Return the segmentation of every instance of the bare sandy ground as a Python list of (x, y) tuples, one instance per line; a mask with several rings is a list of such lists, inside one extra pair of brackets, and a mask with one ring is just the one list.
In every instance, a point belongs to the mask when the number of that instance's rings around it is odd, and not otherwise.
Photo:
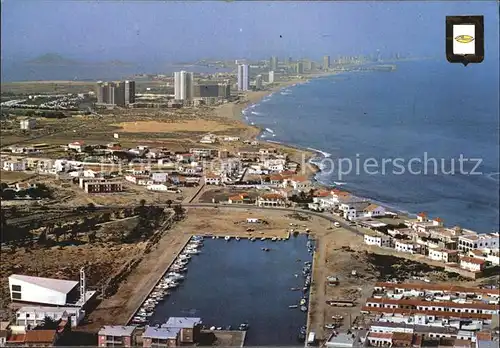
[(172, 122), (147, 121), (123, 122), (116, 125), (121, 128), (121, 132), (147, 133), (170, 132), (195, 132), (206, 131), (208, 132), (223, 131), (233, 127), (214, 120), (192, 119), (190, 120), (176, 120)]

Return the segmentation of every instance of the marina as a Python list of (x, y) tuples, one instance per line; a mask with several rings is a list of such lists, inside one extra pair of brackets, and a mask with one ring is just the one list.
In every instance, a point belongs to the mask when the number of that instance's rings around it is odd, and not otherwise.
[[(235, 243), (228, 242), (237, 238), (230, 236), (223, 237), (224, 241), (210, 236), (193, 236), (179, 254), (134, 316), (131, 323), (141, 326), (162, 324), (168, 316), (201, 317), (206, 331), (235, 330), (246, 331), (245, 345), (262, 345), (267, 344), (296, 345), (300, 340), (300, 328), (306, 325), (311, 261), (311, 243), (305, 234), (285, 240), (271, 239), (250, 241), (250, 238), (240, 238), (241, 242)], [(274, 250), (270, 253), (262, 253), (261, 249)]]

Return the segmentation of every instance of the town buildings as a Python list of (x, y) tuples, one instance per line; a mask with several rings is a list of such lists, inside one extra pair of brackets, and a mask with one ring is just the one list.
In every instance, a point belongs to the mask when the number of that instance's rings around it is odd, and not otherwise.
[(499, 289), (468, 288), (457, 286), (415, 282), (397, 283), (379, 283), (375, 284), (372, 297), (367, 299), (361, 310), (362, 316), (369, 316), (369, 324), (365, 328), (366, 335), (360, 339), (365, 343), (363, 347), (426, 347), (430, 346), (441, 347), (476, 347), (478, 341), (493, 341), (491, 332), (494, 328), (494, 317), (498, 316), (499, 310), (498, 301)]

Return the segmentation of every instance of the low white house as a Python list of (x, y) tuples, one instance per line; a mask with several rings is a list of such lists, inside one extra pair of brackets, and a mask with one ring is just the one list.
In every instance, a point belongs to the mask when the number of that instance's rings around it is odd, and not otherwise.
[(211, 134), (207, 134), (201, 138), (200, 143), (210, 144), (214, 144), (217, 140), (217, 137), (215, 135)]
[(460, 258), (460, 267), (467, 270), (474, 272), (479, 272), (481, 271), (485, 268), (486, 262), (485, 260), (478, 258), (477, 258), (465, 256)]
[(55, 321), (65, 318), (69, 319), (72, 327), (78, 326), (85, 316), (85, 311), (78, 307), (56, 307), (34, 306), (26, 306), (20, 308), (16, 313), (16, 325), (21, 326), (29, 326), (34, 327), (39, 324), (43, 323), (45, 317), (49, 317)]
[(367, 234), (364, 235), (364, 240), (365, 244), (370, 245), (375, 245), (381, 247), (390, 247), (392, 243), (392, 238), (389, 236), (381, 234), (375, 234), (373, 235)]
[(25, 171), (26, 169), (26, 164), (23, 160), (19, 159), (20, 160), (7, 160), (3, 162), (3, 170), (8, 171)]
[(405, 240), (406, 241), (396, 241), (395, 244), (395, 250), (399, 252), (409, 253), (412, 254), (419, 253), (422, 247), (421, 245), (413, 243), (413, 242)]
[(210, 185), (220, 185), (221, 183), (221, 177), (218, 175), (212, 173), (208, 173), (204, 175), (205, 184)]
[(128, 175), (123, 178), (128, 181), (138, 185), (144, 186), (153, 184), (153, 181), (146, 175)]
[(433, 248), (429, 248), (429, 252), (428, 256), (430, 260), (439, 261), (447, 263), (454, 262), (458, 262), (458, 251), (456, 250), (442, 249)]
[(259, 207), (282, 207), (286, 206), (286, 198), (283, 196), (279, 194), (273, 193), (269, 193), (261, 195), (257, 198), (256, 203)]
[(147, 186), (147, 190), (153, 191), (166, 192), (168, 191), (168, 186), (167, 186), (163, 184), (152, 184)]
[(83, 152), (84, 149), (85, 151), (86, 146), (84, 142), (80, 141), (75, 141), (77, 142), (69, 143), (67, 147), (69, 151), (70, 150), (73, 150), (77, 152)]
[(363, 209), (362, 213), (363, 217), (368, 218), (376, 217), (385, 216), (386, 211), (384, 207), (375, 204), (371, 204), (367, 206), (367, 207)]

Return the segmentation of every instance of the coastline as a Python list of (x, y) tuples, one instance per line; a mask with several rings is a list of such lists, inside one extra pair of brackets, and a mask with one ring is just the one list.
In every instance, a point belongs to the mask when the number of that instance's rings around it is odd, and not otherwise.
[[(253, 139), (257, 140), (258, 136), (264, 131), (261, 127), (249, 124), (244, 120), (243, 111), (252, 105), (257, 103), (276, 92), (286, 88), (306, 83), (313, 79), (337, 74), (334, 71), (329, 73), (315, 74), (299, 79), (293, 79), (286, 81), (281, 81), (269, 89), (262, 91), (250, 91), (245, 94), (245, 99), (239, 103), (233, 102), (222, 105), (215, 108), (215, 115), (222, 118), (229, 118), (242, 123), (254, 130)], [(307, 178), (314, 182), (321, 188), (327, 187), (315, 179), (316, 174), (321, 171), (319, 166), (312, 162), (316, 158), (324, 157), (324, 154), (320, 151), (270, 140), (264, 142), (275, 145), (284, 151), (289, 153), (291, 160), (300, 164), (303, 162), (308, 164), (303, 169)]]
[[(233, 102), (218, 106), (215, 110), (216, 117), (229, 118), (242, 123), (255, 131), (252, 138), (257, 141), (259, 136), (265, 129), (255, 125), (248, 124), (243, 117), (243, 111), (252, 105), (258, 103), (263, 99), (280, 90), (293, 86), (306, 83), (313, 79), (337, 74), (334, 72), (331, 73), (317, 74), (308, 76), (302, 79), (294, 79), (287, 81), (282, 81), (268, 90), (262, 91), (250, 91), (246, 93), (244, 101), (237, 103)], [(315, 187), (321, 189), (330, 189), (338, 185), (327, 185), (322, 183), (316, 179), (316, 175), (322, 171), (320, 166), (313, 162), (316, 160), (329, 157), (330, 155), (318, 150), (272, 140), (265, 140), (266, 143), (275, 145), (284, 151), (289, 153), (290, 159), (298, 163), (306, 163), (307, 165), (303, 168), (305, 176), (311, 181), (315, 183)], [(389, 211), (395, 212), (399, 215), (404, 216), (416, 216), (416, 214), (401, 210), (386, 203), (379, 202), (366, 197), (356, 196), (357, 198), (369, 200), (385, 208)], [(349, 192), (343, 189), (343, 191)]]

